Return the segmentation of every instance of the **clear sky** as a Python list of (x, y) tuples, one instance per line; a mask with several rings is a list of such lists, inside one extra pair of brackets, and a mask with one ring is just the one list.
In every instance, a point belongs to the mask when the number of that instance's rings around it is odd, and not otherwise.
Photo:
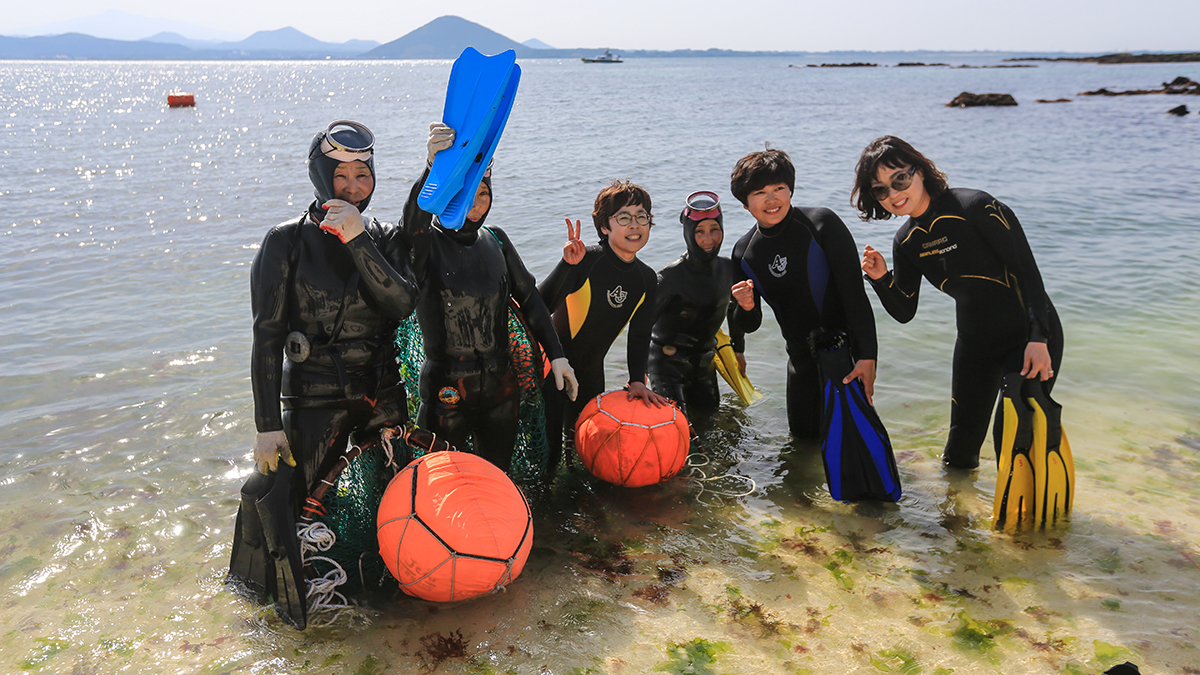
[(37, 2), (6, 2), (0, 17), (0, 34), (20, 34), (22, 29), (115, 9), (143, 16), (177, 20), (246, 36), (254, 32), (291, 26), (318, 39), (337, 43), (358, 37), (387, 43), (439, 16), (451, 14), (473, 21), (520, 42), (535, 37), (555, 47), (673, 50), (681, 48), (786, 51), (874, 51), (935, 50), (1064, 51), (1098, 53), (1122, 51), (1200, 51), (1200, 0), (571, 0), (445, 0), (437, 2), (402, 0), (354, 0), (338, 3), (303, 0), (206, 0), (202, 2), (164, 2), (160, 0), (44, 0)]

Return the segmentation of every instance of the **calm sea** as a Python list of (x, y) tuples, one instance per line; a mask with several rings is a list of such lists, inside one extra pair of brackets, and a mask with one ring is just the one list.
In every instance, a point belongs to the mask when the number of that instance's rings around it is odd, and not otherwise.
[[(611, 178), (630, 178), (649, 189), (659, 222), (642, 257), (657, 269), (684, 250), (676, 217), (687, 192), (716, 189), (728, 205), (726, 252), (752, 222), (727, 192), (735, 159), (768, 143), (789, 152), (797, 167), (796, 203), (831, 206), (850, 225), (858, 243), (888, 250), (895, 222), (861, 223), (849, 205), (852, 170), (860, 149), (877, 135), (899, 134), (936, 160), (954, 185), (985, 189), (1010, 205), (1022, 221), (1065, 327), (1067, 348), (1057, 389), (1079, 474), (1071, 525), (1048, 535), (1006, 536), (989, 530), (995, 466), (967, 475), (944, 474), (938, 461), (947, 426), (954, 307), (926, 284), (916, 321), (901, 327), (877, 307), (881, 349), (876, 403), (892, 435), (906, 490), (898, 506), (845, 506), (829, 499), (818, 454), (789, 440), (783, 408), (783, 344), (773, 322), (749, 338), (750, 377), (767, 398), (747, 410), (728, 396), (709, 438), (709, 483), (678, 481), (631, 492), (569, 480), (541, 505), (530, 565), (505, 593), (446, 607), (411, 600), (334, 616), (330, 626), (298, 633), (223, 588), (240, 483), (252, 468), (248, 268), (266, 228), (299, 213), (312, 197), (302, 158), (312, 134), (336, 118), (354, 118), (376, 131), (379, 183), (370, 213), (394, 221), (422, 167), (427, 124), (439, 118), (450, 62), (0, 62), (0, 487), (1, 670), (76, 673), (308, 672), (627, 673), (1096, 673), (1127, 659), (1150, 673), (1200, 673), (1200, 339), (1196, 330), (1200, 304), (1200, 97), (1076, 97), (1084, 90), (1152, 88), (1181, 75), (1200, 81), (1200, 64), (1138, 65), (1039, 64), (1036, 68), (794, 68), (821, 58), (646, 59), (608, 67), (552, 60), (526, 60), (518, 99), (496, 160), (492, 222), (506, 229), (539, 279), (558, 261), (567, 217), (587, 220), (594, 194)], [(962, 91), (1012, 93), (1016, 108), (952, 109), (943, 105)], [(921, 60), (995, 66), (994, 55), (934, 54)], [(175, 88), (196, 92), (195, 109), (167, 109), (166, 93)], [(612, 350), (610, 382), (619, 382), (623, 349)], [(1164, 112), (1182, 102), (1194, 111), (1181, 119)]]

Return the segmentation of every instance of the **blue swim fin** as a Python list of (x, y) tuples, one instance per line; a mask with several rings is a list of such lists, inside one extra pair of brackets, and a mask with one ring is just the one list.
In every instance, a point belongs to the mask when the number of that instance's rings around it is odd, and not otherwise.
[(862, 383), (857, 379), (846, 385), (841, 382), (853, 369), (854, 364), (844, 333), (817, 329), (809, 339), (810, 347), (816, 357), (825, 383), (822, 419), (822, 443), (824, 464), (831, 495), (837, 501), (873, 500), (878, 501), (898, 501), (902, 495), (899, 474), (887, 432), (874, 408), (867, 402)]
[(455, 130), (455, 145), (438, 153), (418, 197), (418, 206), (424, 211), (438, 215), (442, 227), (454, 230), (459, 229), (474, 201), (475, 193), (494, 152), (507, 121), (520, 77), (520, 69), (515, 62), (515, 51), (509, 50), (488, 58), (468, 46), (455, 62), (451, 72), (443, 114), (443, 122)]

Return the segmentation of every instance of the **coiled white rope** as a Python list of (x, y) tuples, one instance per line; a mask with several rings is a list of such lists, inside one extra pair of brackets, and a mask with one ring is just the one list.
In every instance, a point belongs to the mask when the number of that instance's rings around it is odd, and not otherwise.
[[(709, 477), (702, 467), (706, 467), (711, 463), (707, 455), (702, 453), (693, 453), (688, 457), (686, 465), (689, 470), (686, 479), (691, 487), (697, 490), (696, 498), (699, 503), (711, 503), (702, 498), (708, 492), (718, 499), (725, 498), (738, 498), (748, 496), (754, 493), (756, 489), (756, 482), (751, 477), (735, 474), (720, 474)], [(743, 481), (747, 488), (739, 492), (709, 488), (706, 484), (723, 479), (733, 479)]]
[[(330, 564), (334, 568), (322, 576), (308, 580), (307, 598), (308, 610), (313, 611), (333, 610), (337, 611), (354, 608), (343, 595), (336, 588), (346, 583), (349, 576), (337, 562), (325, 556), (316, 553), (328, 551), (336, 541), (336, 534), (323, 523), (315, 522), (299, 526), (297, 533), (301, 548), (302, 561), (305, 567), (310, 567), (312, 562), (320, 560)], [(314, 625), (329, 625), (338, 618), (336, 613), (326, 621)]]

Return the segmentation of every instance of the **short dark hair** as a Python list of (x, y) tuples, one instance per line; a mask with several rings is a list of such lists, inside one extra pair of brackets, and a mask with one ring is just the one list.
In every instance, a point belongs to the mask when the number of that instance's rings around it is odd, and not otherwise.
[(855, 182), (851, 196), (851, 202), (858, 211), (862, 220), (885, 220), (894, 216), (879, 203), (872, 193), (872, 187), (880, 166), (897, 169), (913, 166), (920, 172), (924, 188), (932, 201), (949, 189), (946, 175), (936, 168), (933, 162), (902, 139), (891, 135), (879, 137), (868, 144), (861, 154), (855, 169)]
[(786, 184), (791, 192), (795, 192), (795, 169), (788, 156), (784, 151), (776, 149), (769, 149), (749, 154), (741, 158), (735, 166), (730, 178), (731, 192), (739, 202), (746, 206), (749, 194), (770, 185)]
[(608, 219), (620, 209), (630, 205), (643, 207), (650, 216), (649, 226), (653, 225), (652, 207), (651, 198), (646, 190), (630, 181), (613, 180), (609, 185), (602, 189), (595, 199), (592, 215), (595, 228), (600, 239), (604, 240), (608, 237), (603, 233), (602, 228), (607, 226)]

